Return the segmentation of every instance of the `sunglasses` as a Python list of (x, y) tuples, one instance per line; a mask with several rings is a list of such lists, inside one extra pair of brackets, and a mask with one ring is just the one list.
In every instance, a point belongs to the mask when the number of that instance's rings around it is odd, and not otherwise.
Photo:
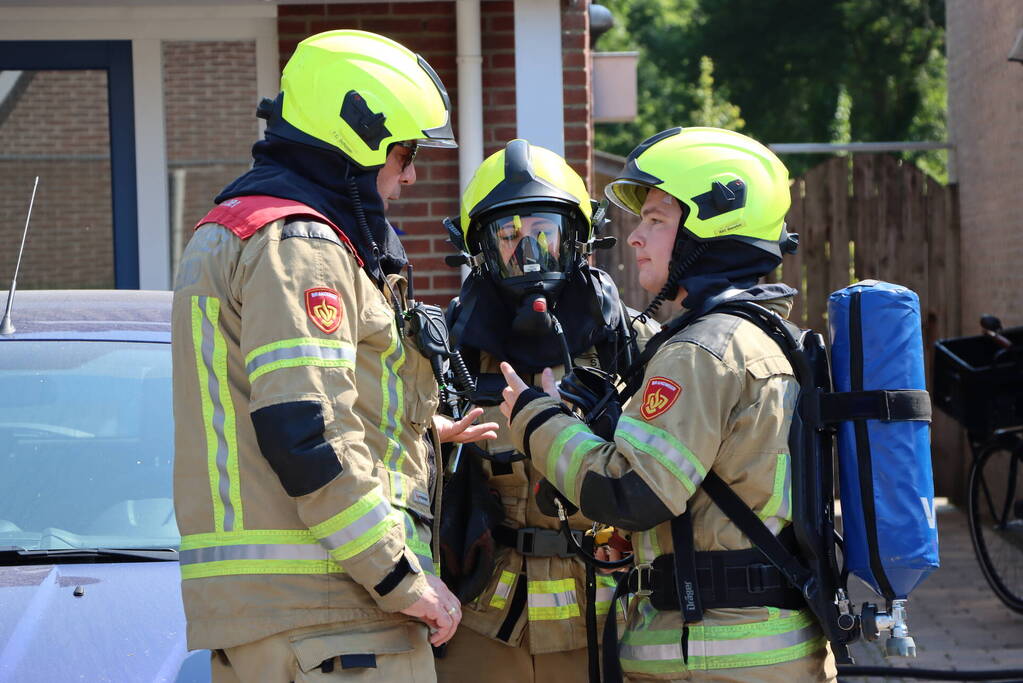
[(404, 171), (413, 163), (417, 154), (419, 146), (418, 143), (414, 142), (403, 141), (395, 143), (409, 151), (408, 153), (402, 162), (401, 170)]

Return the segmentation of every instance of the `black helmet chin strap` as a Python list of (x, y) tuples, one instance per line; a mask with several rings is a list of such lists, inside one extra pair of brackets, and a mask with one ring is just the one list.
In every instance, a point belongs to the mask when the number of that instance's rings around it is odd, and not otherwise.
[(674, 243), (668, 269), (668, 277), (663, 287), (637, 319), (645, 321), (657, 311), (665, 300), (672, 300), (677, 296), (681, 280), (688, 270), (692, 268), (707, 249), (707, 242), (701, 242), (685, 237), (682, 232), (683, 217), (678, 228), (678, 234)]

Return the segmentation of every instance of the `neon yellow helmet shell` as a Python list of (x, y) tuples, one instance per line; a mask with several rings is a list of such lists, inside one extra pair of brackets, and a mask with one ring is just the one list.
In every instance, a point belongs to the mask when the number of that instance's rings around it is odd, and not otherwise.
[(354, 30), (335, 30), (313, 35), (301, 41), (283, 70), (280, 114), (286, 125), (274, 127), (272, 118), (268, 132), (305, 143), (340, 151), (365, 169), (385, 164), (388, 146), (393, 142), (414, 141), (425, 146), (456, 147), (451, 125), (449, 96), (437, 75), (424, 59), (393, 40), (373, 33)]
[(621, 173), (604, 189), (608, 200), (638, 216), (649, 189), (657, 188), (678, 199), (687, 210), (683, 226), (686, 233), (697, 240), (740, 239), (774, 252), (785, 238), (784, 218), (790, 206), (789, 176), (786, 167), (771, 150), (749, 137), (729, 130), (706, 127), (669, 129), (649, 138), (634, 149)]
[(478, 168), (464, 191), (461, 202), (460, 227), (465, 244), (470, 245), (470, 233), (479, 216), (506, 206), (541, 202), (559, 204), (571, 209), (577, 209), (587, 226), (587, 233), (577, 237), (585, 243), (592, 239), (592, 206), (584, 181), (561, 156), (554, 152), (521, 139), (516, 139), (508, 143), (505, 148), (489, 156)]

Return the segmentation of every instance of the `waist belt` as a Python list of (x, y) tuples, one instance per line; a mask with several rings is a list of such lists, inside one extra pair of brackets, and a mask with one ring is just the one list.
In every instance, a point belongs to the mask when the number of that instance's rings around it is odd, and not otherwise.
[[(766, 561), (765, 556), (757, 549), (735, 551), (704, 551), (695, 553), (698, 598), (703, 608), (716, 608), (765, 606), (789, 609), (799, 609), (807, 606), (799, 590), (790, 586), (780, 571)], [(649, 597), (651, 603), (657, 610), (681, 610), (681, 605), (676, 584), (674, 559), (672, 554), (658, 556), (651, 564), (638, 565), (628, 576), (628, 592)]]
[[(513, 529), (503, 526), (498, 526), (493, 532), (493, 536), (496, 542), (502, 545), (513, 548), (522, 555), (528, 557), (573, 557), (574, 553), (569, 547), (567, 540), (560, 531), (548, 529), (531, 527)], [(582, 543), (583, 531), (573, 530), (572, 534), (578, 542)]]

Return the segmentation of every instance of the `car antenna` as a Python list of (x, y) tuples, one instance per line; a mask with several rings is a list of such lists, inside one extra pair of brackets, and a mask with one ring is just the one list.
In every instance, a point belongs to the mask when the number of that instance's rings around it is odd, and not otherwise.
[(8, 294), (4, 315), (0, 323), (0, 335), (10, 335), (15, 332), (15, 328), (11, 320), (11, 313), (16, 287), (16, 282), (24, 247), (37, 189), (39, 181), (39, 176), (36, 176), (33, 188), (18, 256), (13, 279)]

